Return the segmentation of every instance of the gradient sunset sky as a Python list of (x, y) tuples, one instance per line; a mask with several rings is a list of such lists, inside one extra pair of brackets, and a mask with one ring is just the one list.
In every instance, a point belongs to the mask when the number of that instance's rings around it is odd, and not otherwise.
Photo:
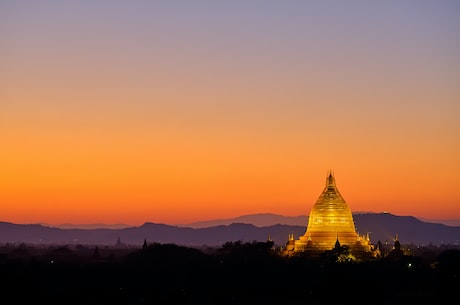
[(290, 216), (307, 215), (323, 189), (328, 171), (333, 169), (339, 190), (353, 211), (387, 212), (429, 219), (460, 219), (460, 1), (94, 1), (15, 1), (0, 2), (0, 220), (18, 223), (119, 223), (139, 225), (147, 221), (172, 224), (266, 212)]

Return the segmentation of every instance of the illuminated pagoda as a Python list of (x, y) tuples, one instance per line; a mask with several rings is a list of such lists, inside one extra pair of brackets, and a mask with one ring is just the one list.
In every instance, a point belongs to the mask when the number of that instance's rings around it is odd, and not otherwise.
[(310, 212), (308, 224), (305, 234), (296, 240), (291, 234), (283, 252), (287, 255), (306, 254), (312, 256), (317, 256), (326, 251), (342, 246), (348, 247), (352, 255), (358, 258), (364, 258), (377, 256), (377, 251), (375, 251), (368, 234), (364, 236), (360, 236), (356, 231), (352, 213), (350, 209), (337, 188), (333, 173), (330, 171), (326, 178), (326, 184), (324, 189)]

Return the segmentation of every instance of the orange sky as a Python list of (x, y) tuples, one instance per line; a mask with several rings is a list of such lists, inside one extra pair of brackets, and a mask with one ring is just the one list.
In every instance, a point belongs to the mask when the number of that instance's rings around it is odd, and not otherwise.
[(45, 0), (41, 5), (26, 2), (0, 4), (0, 37), (5, 47), (0, 50), (0, 220), (21, 223), (119, 223), (139, 225), (146, 221), (179, 224), (202, 220), (268, 212), (286, 215), (307, 215), (321, 192), (329, 169), (334, 170), (339, 190), (353, 211), (387, 212), (430, 219), (460, 219), (459, 173), (460, 169), (460, 38), (460, 5), (449, 1), (372, 4), (349, 6), (306, 3), (287, 6), (266, 0), (258, 5), (235, 1), (222, 5), (201, 2), (193, 4), (113, 4), (108, 7), (88, 1), (62, 3)]

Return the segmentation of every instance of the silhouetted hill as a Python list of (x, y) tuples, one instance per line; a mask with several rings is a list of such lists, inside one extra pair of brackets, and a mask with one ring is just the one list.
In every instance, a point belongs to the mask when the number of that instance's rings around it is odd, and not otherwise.
[(379, 240), (383, 242), (387, 241), (392, 243), (397, 233), (401, 242), (405, 244), (411, 243), (423, 245), (432, 244), (436, 245), (443, 244), (460, 244), (460, 226), (450, 226), (422, 221), (412, 216), (398, 216), (387, 213), (380, 213), (378, 214), (354, 214), (354, 220), (357, 231), (361, 234), (365, 234), (370, 231), (371, 240), (375, 243)]
[[(305, 224), (301, 225), (274, 224), (266, 226), (257, 226), (246, 223), (233, 223), (226, 225), (218, 225), (209, 227), (191, 228), (152, 223), (148, 222), (138, 227), (132, 227), (120, 229), (65, 229), (49, 227), (38, 225), (23, 225), (4, 222), (0, 222), (0, 243), (66, 244), (88, 244), (115, 245), (118, 239), (123, 243), (129, 245), (141, 245), (144, 241), (160, 243), (171, 243), (188, 246), (218, 246), (230, 241), (241, 241), (246, 242), (265, 241), (269, 238), (274, 241), (276, 245), (281, 246), (285, 244), (289, 234), (294, 233), (296, 238), (305, 233), (307, 218)], [(456, 227), (424, 222), (410, 216), (398, 216), (387, 213), (371, 214), (355, 214), (354, 218), (357, 231), (361, 235), (369, 233), (373, 244), (378, 241), (392, 243), (397, 233), (401, 243), (424, 245), (456, 244), (460, 243), (460, 227)], [(275, 214), (264, 214), (259, 217), (259, 221), (276, 220)], [(294, 216), (289, 220), (294, 221)]]
[(103, 240), (107, 239), (107, 236), (111, 236), (112, 232), (117, 230), (109, 229), (93, 229), (89, 230), (79, 229), (63, 229), (35, 224), (16, 224), (5, 222), (0, 222), (0, 242), (5, 243), (20, 243), (49, 244), (56, 243), (54, 244), (75, 243), (96, 244)]
[(204, 246), (202, 245), (214, 246), (221, 245), (229, 241), (242, 241), (246, 242), (259, 241), (266, 241), (270, 235), (273, 241), (283, 244), (288, 234), (293, 232), (297, 235), (303, 234), (305, 228), (301, 226), (296, 227), (284, 225), (277, 225), (265, 227), (257, 227), (253, 225), (237, 223), (206, 228), (193, 229), (195, 228), (178, 227), (162, 224), (146, 223), (138, 227), (133, 227), (121, 229), (64, 229), (47, 227), (40, 225), (25, 225), (2, 222), (0, 224), (0, 243), (5, 243), (60, 244), (88, 244), (115, 245), (118, 239), (124, 244), (141, 245), (145, 239), (149, 242), (162, 243), (174, 243), (179, 245), (196, 246)]

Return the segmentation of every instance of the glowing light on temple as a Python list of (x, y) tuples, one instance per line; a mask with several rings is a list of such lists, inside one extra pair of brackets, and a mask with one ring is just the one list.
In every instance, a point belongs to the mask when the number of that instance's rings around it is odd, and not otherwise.
[(313, 255), (317, 255), (325, 251), (334, 249), (339, 246), (344, 246), (349, 248), (351, 253), (358, 257), (371, 257), (376, 255), (374, 248), (370, 240), (369, 236), (359, 236), (356, 231), (351, 210), (339, 191), (332, 171), (331, 170), (326, 178), (326, 184), (324, 189), (310, 212), (308, 224), (305, 234), (301, 236), (296, 240), (290, 235), (284, 253), (288, 255), (293, 255), (301, 253), (305, 253)]

